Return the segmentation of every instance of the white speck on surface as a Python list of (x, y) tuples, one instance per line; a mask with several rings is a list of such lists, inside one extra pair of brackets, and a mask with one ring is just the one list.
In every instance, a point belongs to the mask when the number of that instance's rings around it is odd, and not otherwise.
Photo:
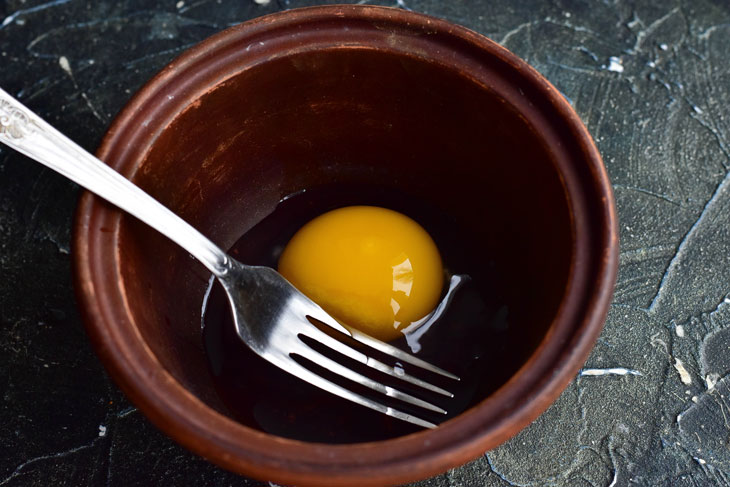
[(185, 3), (185, 2), (181, 0), (182, 1), (178, 1), (176, 5), (176, 8), (180, 9), (184, 7)]
[(60, 66), (67, 74), (72, 75), (72, 72), (69, 60), (66, 56), (61, 56), (58, 61)]
[(704, 113), (703, 112), (703, 110), (699, 107), (695, 105), (692, 106), (692, 107), (695, 113), (700, 114)]
[(656, 67), (656, 63), (653, 61), (649, 61), (648, 63), (647, 61), (647, 66), (653, 68), (654, 68)]
[(679, 374), (681, 382), (685, 384), (691, 384), (692, 380), (690, 375), (684, 366), (681, 360), (677, 358), (675, 358), (674, 366)]
[(632, 20), (625, 25), (631, 29), (633, 29), (642, 25), (642, 21), (637, 17), (635, 13), (634, 12), (634, 16)]
[(99, 437), (103, 437), (105, 436), (107, 431), (107, 427), (103, 425), (99, 425), (99, 430), (98, 435)]
[(666, 51), (668, 49), (668, 45), (665, 43), (663, 43), (659, 45), (659, 47), (662, 51)]
[(701, 465), (705, 465), (706, 463), (706, 461), (704, 459), (696, 457), (692, 457)]
[(713, 374), (708, 374), (705, 378), (706, 385), (708, 390), (712, 390), (720, 379), (720, 375), (716, 373), (711, 373)]
[(698, 403), (698, 399), (699, 400), (697, 396), (694, 396), (691, 398), (692, 402), (697, 403)]
[(606, 369), (582, 369), (579, 374), (580, 377), (589, 376), (617, 375), (623, 376), (627, 375), (631, 375), (642, 376), (641, 372), (635, 370), (623, 368), (608, 368)]
[(624, 66), (623, 66), (620, 58), (618, 57), (613, 56), (609, 58), (609, 64), (607, 68), (607, 70), (613, 72), (622, 73), (624, 70)]
[(682, 325), (678, 325), (677, 327), (676, 325), (675, 331), (676, 335), (681, 338), (682, 337), (686, 336), (685, 335), (684, 329)]
[(267, 5), (269, 4), (271, 0), (254, 0), (255, 3), (259, 5)]

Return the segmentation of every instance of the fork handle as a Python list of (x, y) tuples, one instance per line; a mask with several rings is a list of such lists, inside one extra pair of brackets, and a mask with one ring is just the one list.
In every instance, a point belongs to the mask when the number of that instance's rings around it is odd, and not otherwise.
[(0, 88), (0, 141), (18, 151), (66, 177), (144, 222), (185, 249), (217, 276), (226, 275), (230, 260), (223, 251), (189, 224), (128, 180), (65, 136)]

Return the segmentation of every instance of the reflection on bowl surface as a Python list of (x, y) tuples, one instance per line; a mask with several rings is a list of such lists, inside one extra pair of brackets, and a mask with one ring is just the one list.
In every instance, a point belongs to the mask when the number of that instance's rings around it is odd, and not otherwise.
[[(580, 367), (601, 328), (615, 277), (617, 247), (612, 195), (598, 153), (574, 112), (547, 82), (518, 59), (486, 39), (442, 21), (394, 9), (349, 6), (296, 10), (268, 17), (222, 33), (183, 56), (141, 91), (112, 126), (99, 155), (245, 263), (273, 265), (291, 235), (310, 219), (333, 208), (357, 204), (384, 206), (413, 217), (433, 236), (449, 273), (470, 275), (443, 321), (421, 337), (419, 355), (465, 377), (448, 406), (451, 420), (434, 430), (413, 435), (410, 426), (324, 396), (247, 354), (220, 313), (225, 309), (212, 292), (204, 337), (201, 341), (201, 306), (210, 278), (185, 252), (140, 223), (87, 196), (80, 205), (76, 237), (79, 293), (92, 339), (120, 385), (162, 429), (192, 449), (233, 470), (283, 482), (325, 485), (396, 483), (440, 472), (499, 444), (545, 409)], [(282, 438), (349, 445), (311, 448)]]

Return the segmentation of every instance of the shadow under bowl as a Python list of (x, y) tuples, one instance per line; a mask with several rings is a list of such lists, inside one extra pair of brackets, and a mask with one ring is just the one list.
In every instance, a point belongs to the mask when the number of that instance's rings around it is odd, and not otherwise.
[(465, 462), (508, 439), (544, 411), (574, 377), (601, 331), (616, 277), (618, 245), (613, 195), (598, 151), (575, 112), (553, 86), (517, 57), (480, 35), (441, 20), (396, 9), (362, 6), (332, 6), (289, 11), (256, 19), (220, 33), (183, 54), (140, 90), (111, 125), (98, 156), (226, 249), (273, 212), (285, 197), (323, 187), (379, 187), (422, 203), (444, 215), (466, 236), (463, 244), (488, 262), (499, 298), (509, 312), (509, 330), (503, 331), (466, 410), (433, 430), (394, 435), (386, 431), (370, 441), (345, 444), (314, 443), (271, 434), (235, 418), (214, 387), (201, 335), (201, 308), (211, 275), (185, 252), (160, 235), (91, 194), (82, 196), (75, 225), (74, 254), (77, 293), (90, 337), (103, 362), (125, 393), (159, 428), (191, 450), (232, 471), (262, 479), (301, 485), (382, 485), (425, 478)]

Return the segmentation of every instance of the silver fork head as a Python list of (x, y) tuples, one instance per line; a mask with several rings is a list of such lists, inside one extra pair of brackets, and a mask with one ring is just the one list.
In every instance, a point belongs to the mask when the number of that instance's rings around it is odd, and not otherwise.
[(441, 414), (447, 414), (445, 410), (431, 403), (370, 378), (315, 350), (308, 342), (315, 341), (327, 348), (377, 371), (443, 396), (452, 397), (451, 393), (422, 379), (404, 373), (340, 341), (313, 324), (313, 320), (393, 358), (458, 381), (456, 376), (390, 345), (341, 324), (299, 291), (274, 270), (268, 267), (247, 266), (231, 259), (228, 272), (219, 278), (230, 301), (237, 333), (244, 343), (255, 353), (285, 371), (313, 385), (343, 398), (393, 417), (427, 428), (434, 428), (435, 424), (357, 393), (324, 377), (304, 366), (301, 359), (307, 360), (341, 377), (391, 398)]

